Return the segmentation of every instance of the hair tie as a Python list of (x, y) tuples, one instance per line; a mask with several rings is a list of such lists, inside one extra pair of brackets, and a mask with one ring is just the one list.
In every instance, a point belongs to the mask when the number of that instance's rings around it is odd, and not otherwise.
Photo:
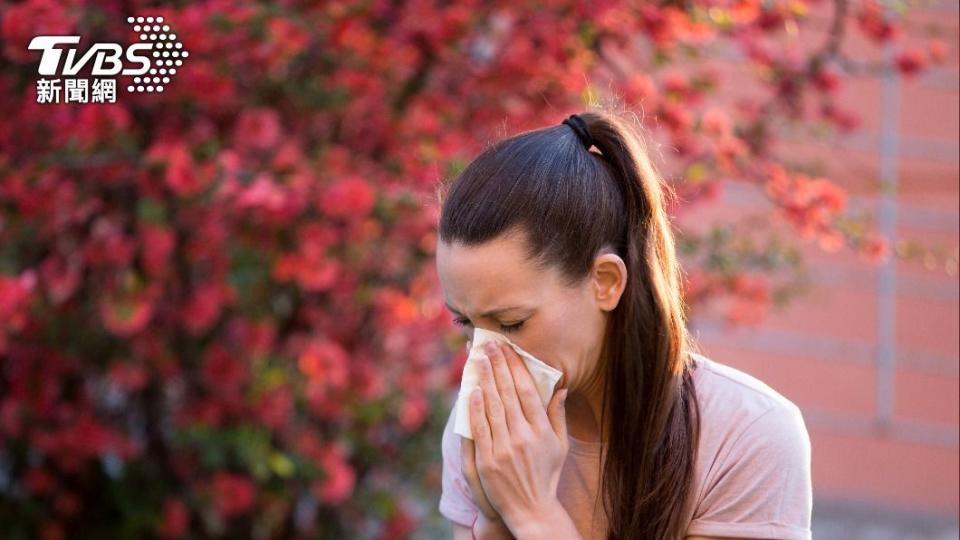
[(587, 128), (586, 122), (576, 114), (572, 114), (561, 123), (571, 127), (584, 145), (587, 150), (594, 144)]

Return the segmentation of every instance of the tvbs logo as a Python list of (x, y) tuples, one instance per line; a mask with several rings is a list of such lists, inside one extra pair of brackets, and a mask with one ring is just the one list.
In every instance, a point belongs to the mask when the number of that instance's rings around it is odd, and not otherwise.
[[(162, 17), (128, 17), (127, 21), (140, 38), (137, 43), (124, 47), (117, 43), (95, 43), (80, 55), (78, 48), (81, 37), (74, 35), (47, 35), (34, 37), (28, 46), (30, 50), (42, 51), (38, 72), (42, 77), (37, 82), (37, 102), (42, 103), (55, 103), (64, 102), (95, 103), (116, 102), (117, 76), (133, 77), (132, 82), (126, 88), (128, 92), (162, 92), (189, 54)], [(90, 67), (89, 72), (93, 79), (75, 77), (84, 67)], [(59, 75), (66, 77), (49, 79), (44, 77)]]

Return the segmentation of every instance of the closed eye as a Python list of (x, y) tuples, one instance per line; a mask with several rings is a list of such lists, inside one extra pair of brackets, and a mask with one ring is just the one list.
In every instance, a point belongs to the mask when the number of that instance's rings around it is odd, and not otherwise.
[[(500, 324), (501, 330), (506, 333), (514, 332), (520, 329), (526, 321), (521, 321), (518, 323), (507, 325)], [(460, 318), (455, 318), (453, 321), (455, 325), (462, 326), (470, 326), (470, 322), (468, 319)]]

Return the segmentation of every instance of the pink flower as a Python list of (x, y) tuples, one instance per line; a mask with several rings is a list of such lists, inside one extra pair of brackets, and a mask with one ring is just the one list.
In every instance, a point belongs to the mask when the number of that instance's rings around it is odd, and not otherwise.
[(237, 209), (243, 211), (251, 209), (260, 209), (270, 214), (282, 214), (289, 204), (287, 190), (275, 182), (271, 174), (261, 173), (249, 185), (240, 191), (236, 198), (235, 203)]
[(719, 137), (731, 134), (731, 122), (729, 117), (725, 111), (717, 108), (711, 108), (704, 113), (702, 117), (702, 125), (704, 132), (710, 135)]

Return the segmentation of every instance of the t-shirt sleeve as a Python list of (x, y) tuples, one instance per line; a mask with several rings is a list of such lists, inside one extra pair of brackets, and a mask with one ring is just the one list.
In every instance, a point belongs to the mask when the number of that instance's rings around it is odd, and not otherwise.
[(726, 462), (719, 465), (718, 473), (701, 500), (686, 533), (690, 535), (799, 540), (811, 540), (812, 489), (811, 480), (811, 447), (807, 430), (800, 409), (791, 403), (777, 405), (763, 413), (743, 429), (728, 451), (722, 455)]
[(479, 508), (473, 501), (472, 492), (462, 470), (460, 448), (461, 436), (454, 432), (454, 411), (452, 409), (442, 436), (442, 490), (439, 503), (439, 510), (441, 514), (450, 520), (468, 527), (472, 525), (479, 512)]

